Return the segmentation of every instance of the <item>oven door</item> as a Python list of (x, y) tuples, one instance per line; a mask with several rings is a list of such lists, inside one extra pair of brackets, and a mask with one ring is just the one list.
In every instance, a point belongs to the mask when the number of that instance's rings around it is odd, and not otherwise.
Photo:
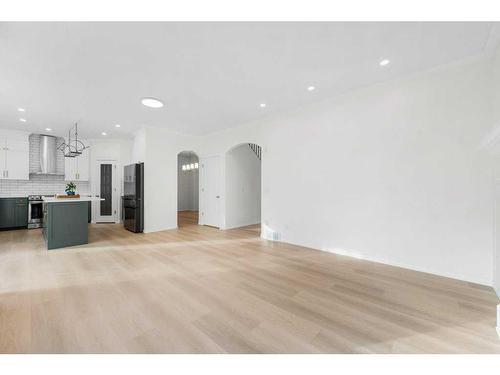
[(29, 201), (28, 218), (28, 224), (40, 224), (40, 227), (43, 221), (43, 209), (42, 205), (43, 205), (42, 201)]

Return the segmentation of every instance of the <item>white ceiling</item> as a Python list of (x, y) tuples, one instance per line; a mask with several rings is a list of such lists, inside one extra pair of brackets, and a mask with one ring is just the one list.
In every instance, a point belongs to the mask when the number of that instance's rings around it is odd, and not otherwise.
[[(128, 136), (143, 125), (163, 127), (189, 134), (203, 134), (233, 126), (281, 111), (333, 96), (346, 91), (474, 55), (481, 54), (496, 36), (492, 23), (198, 23), (27, 23), (0, 23), (0, 126), (42, 132), (48, 126), (57, 134), (64, 134), (75, 121), (80, 120), (80, 131), (86, 137), (100, 137), (103, 130), (111, 137)], [(165, 107), (157, 111), (140, 105), (140, 98), (145, 96), (159, 97), (165, 102)], [(386, 68), (378, 65), (383, 57), (392, 60)], [(18, 106), (27, 109), (23, 115), (17, 112)], [(310, 92), (305, 88), (314, 85), (317, 90)], [(20, 117), (26, 117), (27, 123), (18, 122)], [(267, 103), (267, 108), (260, 108), (259, 103)]]

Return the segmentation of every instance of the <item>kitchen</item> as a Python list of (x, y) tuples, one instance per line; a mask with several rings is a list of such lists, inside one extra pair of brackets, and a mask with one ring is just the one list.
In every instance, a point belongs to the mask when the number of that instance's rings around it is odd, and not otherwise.
[[(70, 128), (72, 132), (67, 138), (55, 137), (47, 131), (43, 134), (38, 134), (21, 131), (2, 129), (0, 133), (0, 164), (2, 171), (0, 182), (0, 230), (31, 229), (39, 230), (41, 236), (45, 213), (64, 210), (67, 220), (51, 226), (46, 226), (43, 231), (59, 229), (58, 241), (49, 244), (47, 240), (47, 248), (58, 248), (86, 243), (88, 237), (84, 232), (90, 229), (89, 223), (121, 223), (126, 210), (128, 217), (127, 223), (134, 226), (133, 231), (142, 231), (142, 225), (137, 224), (134, 218), (142, 216), (135, 212), (142, 211), (135, 200), (123, 199), (123, 171), (126, 164), (131, 163), (130, 156), (131, 142), (125, 139), (92, 139), (83, 141), (78, 138), (81, 153), (74, 157), (66, 157), (62, 145), (75, 142), (74, 126)], [(84, 206), (84, 218), (76, 218), (74, 211), (78, 205)], [(68, 197), (65, 191), (69, 182), (73, 182), (75, 186), (74, 195)], [(122, 202), (135, 204), (133, 208), (123, 209)], [(78, 209), (81, 217), (82, 208)]]

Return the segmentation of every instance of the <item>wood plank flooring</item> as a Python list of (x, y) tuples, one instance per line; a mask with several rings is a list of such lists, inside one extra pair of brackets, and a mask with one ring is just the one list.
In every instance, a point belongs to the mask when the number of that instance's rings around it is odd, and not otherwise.
[(126, 231), (119, 225), (90, 225), (90, 244), (61, 250), (45, 251), (40, 230), (24, 230), (0, 232), (0, 352), (5, 353), (500, 353), (500, 343), (495, 330), (497, 296), (487, 287), (286, 244), (268, 242), (259, 238), (258, 226), (226, 231), (195, 225), (194, 214), (184, 213), (180, 215), (180, 229), (148, 234), (134, 234)]

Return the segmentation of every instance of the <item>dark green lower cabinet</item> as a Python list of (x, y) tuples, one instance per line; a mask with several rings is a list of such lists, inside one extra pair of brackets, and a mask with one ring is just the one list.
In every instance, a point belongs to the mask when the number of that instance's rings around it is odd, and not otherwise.
[(88, 202), (62, 202), (50, 203), (43, 202), (44, 222), (43, 233), (48, 250), (84, 244), (88, 243)]
[(0, 229), (17, 228), (26, 228), (28, 223), (28, 198), (0, 198)]

